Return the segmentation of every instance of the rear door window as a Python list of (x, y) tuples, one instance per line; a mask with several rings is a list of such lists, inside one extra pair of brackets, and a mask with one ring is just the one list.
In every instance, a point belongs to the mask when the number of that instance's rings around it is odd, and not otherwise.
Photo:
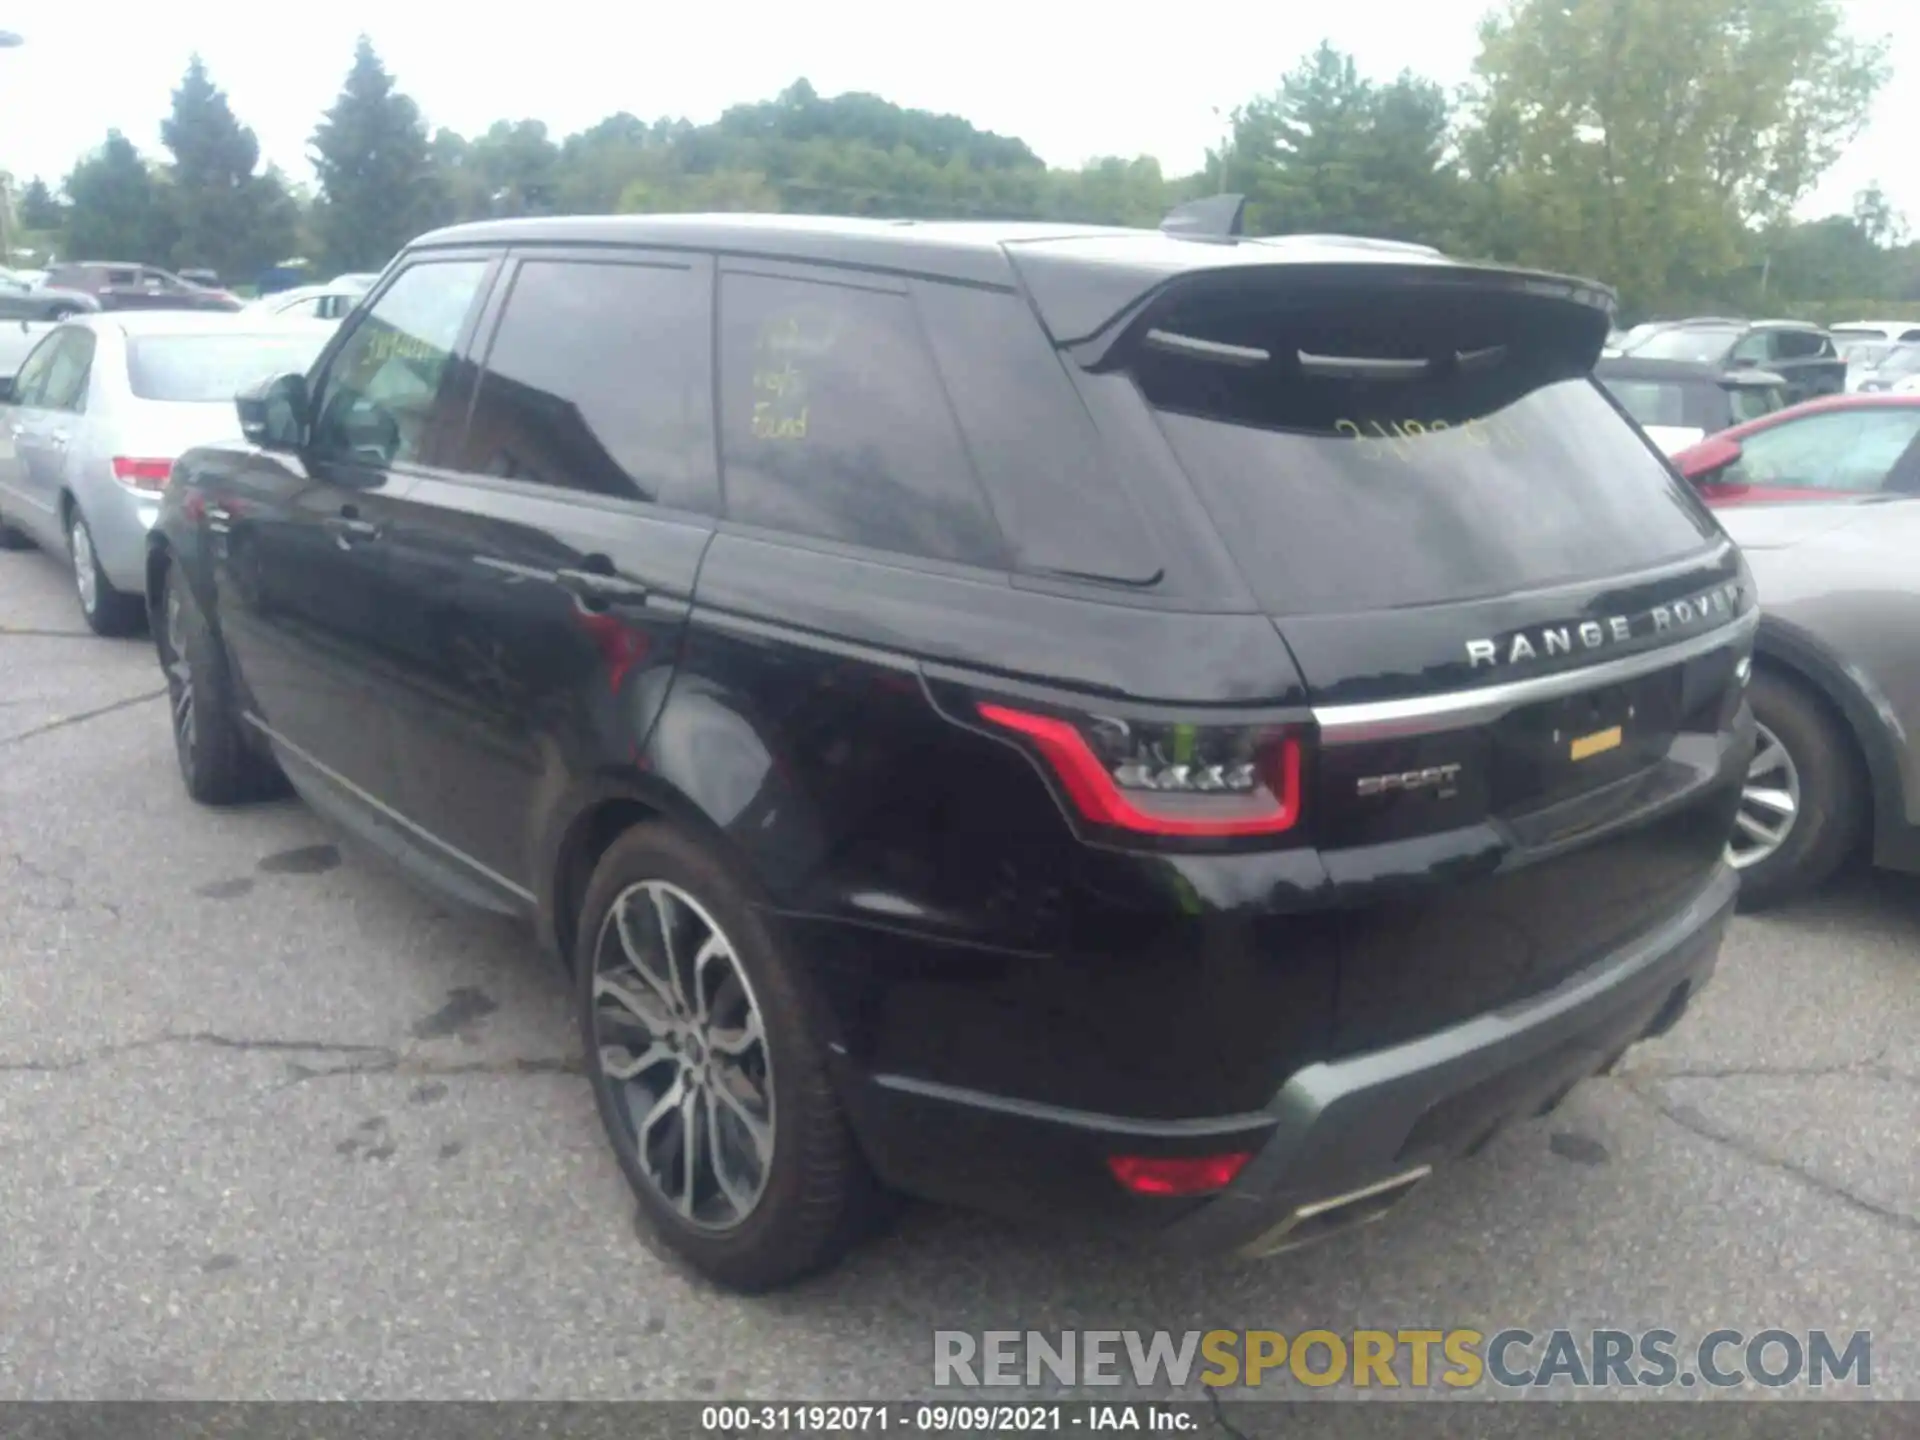
[(1471, 599), (1640, 569), (1693, 553), (1718, 533), (1711, 518), (1605, 397), (1589, 375), (1600, 332), (1571, 303), (1509, 294), (1403, 293), (1389, 306), (1363, 287), (1303, 298), (1281, 287), (1270, 301), (1231, 289), (1144, 322), (1162, 333), (1135, 346), (1128, 366), (1256, 596), (1275, 614), (1366, 610)]
[(759, 527), (900, 554), (977, 565), (1004, 566), (1003, 547), (906, 288), (839, 273), (762, 274), (723, 272), (720, 283), (720, 427), (726, 512), (730, 519)]
[(471, 420), (454, 465), (464, 472), (638, 501), (711, 511), (716, 507), (712, 415), (710, 261), (678, 258), (626, 263), (530, 259), (520, 265), (485, 361)]

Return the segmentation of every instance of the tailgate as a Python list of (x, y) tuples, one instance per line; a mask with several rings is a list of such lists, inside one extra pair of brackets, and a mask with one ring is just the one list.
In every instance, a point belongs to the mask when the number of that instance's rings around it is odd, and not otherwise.
[(1320, 744), (1308, 794), (1315, 840), (1347, 906), (1339, 1043), (1348, 1050), (1433, 1028), (1549, 984), (1672, 911), (1719, 866), (1737, 794), (1737, 719), (1756, 610), (1746, 567), (1706, 509), (1590, 378), (1605, 316), (1569, 294), (1453, 276), (1431, 285), (1320, 282), (1306, 292), (1269, 277), (1172, 296), (1144, 318), (1128, 363), (1174, 452), (1252, 591), (1291, 649), (1314, 702)]

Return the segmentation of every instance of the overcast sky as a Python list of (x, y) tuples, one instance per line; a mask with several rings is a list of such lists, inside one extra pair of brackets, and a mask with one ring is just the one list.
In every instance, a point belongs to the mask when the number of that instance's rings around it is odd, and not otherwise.
[[(1192, 0), (1172, 8), (1067, 0), (974, 0), (962, 9), (860, 0), (613, 5), (607, 0), (546, 0), (533, 6), (473, 6), (410, 0), (341, 0), (308, 8), (238, 0), (191, 0), (108, 7), (42, 2), (1, 16), (27, 43), (0, 55), (0, 165), (19, 176), (61, 177), (112, 128), (157, 151), (159, 123), (190, 54), (197, 48), (270, 159), (308, 180), (307, 143), (319, 113), (334, 100), (362, 29), (433, 124), (473, 134), (499, 118), (540, 117), (558, 137), (620, 110), (709, 121), (730, 103), (769, 97), (802, 74), (823, 94), (868, 89), (904, 105), (961, 114), (982, 127), (1023, 138), (1050, 164), (1075, 165), (1097, 154), (1154, 154), (1171, 174), (1196, 169), (1231, 106), (1266, 90), (1323, 36), (1355, 55), (1365, 72), (1385, 78), (1407, 67), (1450, 86), (1468, 77), (1485, 0), (1348, 0), (1327, 10), (1266, 0)], [(1854, 191), (1876, 179), (1920, 231), (1920, 0), (1848, 0), (1856, 31), (1893, 36), (1895, 77), (1878, 100), (1872, 125), (1806, 207), (1813, 214), (1846, 208)]]

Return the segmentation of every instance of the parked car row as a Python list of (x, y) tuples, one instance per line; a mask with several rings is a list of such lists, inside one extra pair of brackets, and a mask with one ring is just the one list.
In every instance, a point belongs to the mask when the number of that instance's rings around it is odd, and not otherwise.
[[(522, 918), (572, 978), (586, 1067), (614, 1154), (656, 1233), (709, 1276), (746, 1291), (786, 1284), (844, 1254), (895, 1191), (1262, 1256), (1380, 1217), (1440, 1168), (1677, 1022), (1711, 974), (1737, 894), (1769, 900), (1817, 879), (1867, 830), (1881, 862), (1920, 870), (1918, 409), (1898, 397), (1783, 401), (1838, 390), (1843, 361), (1785, 322), (1701, 321), (1649, 331), (1596, 380), (1613, 298), (1592, 281), (1458, 263), (1422, 246), (1240, 234), (1240, 199), (1183, 206), (1157, 231), (715, 215), (489, 221), (422, 236), (342, 319), (237, 397), (225, 431), (139, 471), (185, 432), (89, 448), (92, 483), (151, 493), (134, 570), (114, 570), (52, 460), (8, 462), (37, 497), (32, 534), (69, 552), (91, 619), (107, 589), (149, 617), (184, 788), (206, 805), (293, 791), (395, 864), (468, 904)], [(132, 352), (160, 316), (74, 319), (35, 349), (1, 418), (22, 439), (79, 383), (152, 390)], [(242, 366), (197, 368), (196, 396), (260, 371), (266, 332)], [(183, 332), (233, 338), (253, 314)]]

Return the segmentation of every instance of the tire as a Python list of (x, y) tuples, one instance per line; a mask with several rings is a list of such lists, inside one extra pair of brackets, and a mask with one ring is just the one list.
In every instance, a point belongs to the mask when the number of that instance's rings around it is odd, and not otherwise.
[(189, 797), (204, 805), (221, 806), (281, 795), (289, 787), (275, 763), (247, 743), (225, 658), (188, 583), (176, 567), (169, 566), (163, 582), (155, 643), (168, 688), (169, 715), (182, 779)]
[(140, 596), (128, 594), (115, 588), (102, 570), (83, 512), (75, 505), (70, 509), (67, 521), (69, 556), (75, 578), (76, 596), (84, 618), (95, 634), (105, 637), (125, 636), (138, 630), (145, 621), (144, 605)]
[[(1768, 670), (1755, 670), (1749, 698), (1762, 735), (1741, 807), (1742, 820), (1755, 820), (1779, 833), (1780, 796), (1798, 799), (1784, 832), (1770, 850), (1759, 847), (1750, 829), (1739, 827), (1729, 847), (1729, 859), (1739, 868), (1743, 909), (1762, 909), (1808, 893), (1826, 882), (1853, 852), (1866, 819), (1867, 783), (1851, 739), (1827, 705), (1801, 684)], [(1774, 745), (1784, 755), (1783, 764), (1770, 759)], [(1760, 791), (1771, 797), (1764, 805), (1752, 799)]]
[[(740, 884), (704, 849), (657, 821), (629, 829), (602, 856), (584, 900), (574, 958), (586, 1066), (607, 1134), (647, 1222), (662, 1243), (707, 1278), (735, 1292), (758, 1293), (784, 1286), (834, 1264), (882, 1212), (883, 1202), (830, 1085), (826, 1046), (809, 1016), (793, 961)], [(682, 963), (681, 1020), (656, 963), (651, 980), (629, 957), (614, 910), (619, 903), (644, 953), (657, 955), (656, 897), (665, 895)], [(689, 950), (706, 955), (702, 935), (717, 937), (727, 950), (701, 967), (702, 992), (711, 991), (711, 1026), (699, 1024), (685, 980), (691, 973)], [(679, 1140), (685, 1114), (694, 1114), (703, 1162), (689, 1166)], [(687, 1097), (691, 1076), (701, 1076), (679, 1110), (667, 1109), (652, 1126), (641, 1122), (671, 1090)], [(766, 1147), (755, 1148), (742, 1110), (765, 1122)], [(683, 1208), (675, 1199), (690, 1169), (694, 1171), (693, 1199)], [(637, 1000), (637, 1010), (614, 999), (608, 981)], [(756, 1011), (761, 1021), (757, 1047), (747, 1017)], [(701, 1036), (729, 1042), (705, 1048)], [(640, 1132), (652, 1141), (643, 1160)]]

